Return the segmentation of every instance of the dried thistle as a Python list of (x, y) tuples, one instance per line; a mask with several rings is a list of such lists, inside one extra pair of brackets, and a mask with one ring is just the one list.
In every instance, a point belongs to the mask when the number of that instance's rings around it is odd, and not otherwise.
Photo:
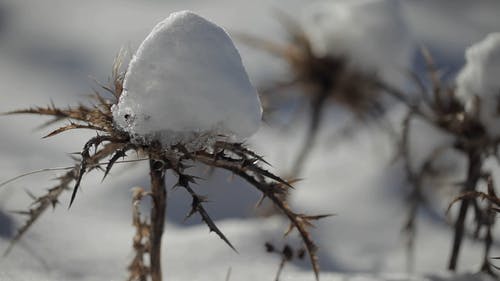
[[(410, 210), (405, 229), (409, 235), (409, 249), (413, 249), (415, 227), (415, 216), (420, 205), (425, 204), (428, 200), (422, 190), (424, 177), (432, 176), (432, 166), (445, 149), (452, 149), (466, 156), (468, 166), (466, 178), (461, 186), (461, 195), (452, 202), (461, 201), (458, 216), (454, 224), (454, 238), (448, 268), (455, 271), (463, 239), (466, 233), (465, 221), (468, 210), (472, 208), (476, 217), (476, 230), (486, 226), (487, 234), (481, 238), (485, 244), (485, 256), (482, 270), (491, 274), (494, 274), (489, 266), (487, 254), (492, 244), (491, 229), (493, 222), (484, 219), (487, 215), (489, 208), (482, 209), (478, 202), (479, 196), (469, 196), (477, 193), (479, 182), (486, 176), (483, 165), (487, 157), (496, 157), (499, 140), (487, 134), (484, 126), (478, 118), (476, 114), (466, 110), (464, 103), (456, 95), (456, 90), (454, 86), (443, 81), (430, 53), (424, 47), (421, 51), (426, 63), (428, 75), (431, 84), (430, 89), (424, 86), (426, 84), (416, 75), (412, 75), (419, 86), (419, 95), (416, 100), (411, 100), (403, 93), (387, 85), (381, 84), (384, 90), (405, 104), (409, 110), (403, 121), (403, 130), (399, 150), (399, 154), (404, 160), (407, 178), (413, 189), (409, 197), (410, 203)], [(411, 128), (410, 121), (417, 118), (439, 130), (452, 136), (454, 141), (451, 146), (438, 147), (420, 167), (411, 167), (411, 156), (409, 152), (411, 144), (409, 136)], [(489, 189), (494, 190), (493, 183), (489, 181)]]
[[(265, 104), (264, 113), (270, 114), (274, 108), (279, 108), (285, 101), (290, 99), (285, 90), (296, 88), (300, 90), (302, 100), (310, 105), (309, 122), (304, 142), (295, 159), (287, 178), (293, 178), (298, 177), (307, 158), (316, 141), (317, 135), (323, 125), (323, 115), (328, 105), (335, 104), (342, 106), (354, 115), (357, 120), (366, 121), (375, 117), (379, 117), (385, 112), (377, 75), (354, 66), (347, 55), (318, 55), (308, 35), (296, 21), (282, 12), (278, 12), (277, 17), (283, 25), (288, 36), (288, 44), (281, 44), (246, 34), (239, 34), (238, 37), (246, 44), (264, 50), (286, 62), (289, 70), (289, 77), (286, 81), (274, 82), (270, 87), (266, 87), (260, 91)], [(352, 123), (339, 131), (343, 134), (348, 132)]]
[[(297, 229), (309, 257), (316, 279), (319, 279), (319, 267), (316, 253), (317, 248), (308, 230), (313, 221), (325, 216), (309, 216), (293, 212), (284, 198), (291, 186), (288, 182), (261, 167), (260, 162), (266, 163), (263, 158), (240, 143), (233, 143), (220, 141), (196, 151), (190, 151), (181, 143), (166, 147), (157, 142), (139, 144), (131, 140), (131, 136), (115, 127), (111, 110), (112, 106), (117, 103), (123, 89), (123, 78), (125, 73), (120, 72), (123, 57), (119, 56), (113, 65), (112, 87), (100, 86), (104, 91), (112, 94), (109, 100), (97, 91), (93, 94), (94, 103), (90, 106), (82, 105), (63, 109), (53, 105), (13, 111), (5, 114), (32, 114), (53, 117), (49, 124), (65, 121), (70, 122), (49, 133), (46, 137), (51, 137), (70, 130), (81, 129), (89, 129), (97, 131), (97, 135), (86, 142), (80, 154), (81, 158), (78, 164), (59, 179), (59, 183), (45, 194), (39, 197), (33, 196), (33, 207), (22, 213), (28, 216), (26, 224), (21, 228), (8, 249), (9, 252), (12, 247), (50, 206), (56, 207), (59, 196), (73, 184), (71, 200), (69, 205), (73, 204), (84, 175), (93, 169), (100, 168), (106, 177), (120, 158), (127, 158), (127, 152), (133, 150), (149, 159), (151, 190), (147, 192), (139, 189), (135, 190), (133, 198), (134, 205), (133, 222), (136, 229), (133, 246), (136, 254), (129, 267), (131, 280), (146, 280), (148, 276), (154, 281), (162, 281), (160, 251), (165, 219), (166, 198), (165, 177), (167, 169), (172, 171), (178, 175), (177, 185), (184, 188), (192, 197), (192, 208), (188, 216), (198, 212), (210, 230), (215, 232), (227, 245), (236, 250), (203, 207), (205, 198), (195, 193), (190, 186), (197, 179), (185, 172), (190, 163), (200, 163), (210, 167), (223, 169), (231, 172), (245, 180), (262, 193), (262, 196), (271, 200), (277, 209), (281, 210), (289, 220), (293, 228)], [(148, 223), (141, 218), (138, 212), (137, 205), (145, 194), (152, 196), (153, 204)], [(101, 168), (104, 159), (108, 159), (105, 169)], [(145, 255), (149, 257), (148, 267), (144, 259)]]

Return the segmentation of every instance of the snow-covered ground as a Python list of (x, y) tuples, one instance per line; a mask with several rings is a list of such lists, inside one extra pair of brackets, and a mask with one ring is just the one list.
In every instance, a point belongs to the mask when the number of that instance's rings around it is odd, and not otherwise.
[[(292, 0), (146, 1), (120, 0), (101, 1), (51, 0), (0, 0), (0, 112), (29, 106), (49, 104), (51, 100), (62, 106), (86, 100), (86, 95), (94, 85), (88, 75), (104, 82), (110, 76), (112, 60), (123, 45), (133, 52), (155, 24), (174, 11), (190, 9), (232, 32), (246, 32), (279, 41), (286, 39), (272, 11), (277, 8), (289, 14), (302, 17), (301, 12), (310, 10), (307, 1)], [(389, 165), (393, 152), (387, 136), (374, 126), (361, 127), (354, 137), (331, 148), (330, 135), (326, 131), (305, 167), (304, 180), (298, 184), (292, 198), (294, 208), (307, 213), (336, 213), (334, 217), (318, 222), (313, 234), (320, 247), (321, 280), (440, 280), (489, 280), (486, 276), (474, 275), (481, 261), (482, 244), (468, 240), (464, 245), (459, 262), (459, 275), (452, 275), (445, 270), (451, 246), (451, 230), (445, 221), (444, 206), (435, 214), (423, 211), (419, 215), (414, 270), (410, 275), (406, 273), (405, 240), (400, 231), (406, 214), (404, 179), (401, 168)], [(41, 280), (123, 280), (127, 277), (126, 266), (132, 258), (131, 187), (148, 185), (146, 163), (125, 164), (100, 184), (101, 173), (93, 173), (86, 177), (74, 205), (68, 211), (69, 193), (62, 197), (60, 206), (42, 217), (8, 257), (0, 258), (0, 281)], [(260, 196), (247, 185), (225, 172), (218, 172), (197, 190), (210, 198), (207, 208), (240, 254), (234, 253), (195, 217), (184, 223), (183, 218), (189, 209), (189, 197), (178, 190), (169, 192), (168, 220), (164, 246), (165, 273), (169, 280), (224, 280), (230, 269), (230, 280), (273, 280), (279, 261), (277, 257), (264, 253), (264, 243), (269, 240), (279, 245), (286, 222), (278, 218), (255, 218), (253, 206)], [(493, 31), (500, 31), (499, 2), (495, 1), (390, 1), (388, 11), (378, 11), (379, 16), (392, 16), (406, 25), (393, 30), (405, 32), (401, 45), (403, 59), (395, 59), (394, 68), (421, 67), (421, 63), (414, 61), (416, 45), (424, 43), (436, 56), (436, 60), (447, 64), (446, 70), (454, 74), (464, 62), (464, 50)], [(92, 132), (72, 132), (48, 139), (40, 139), (49, 129), (36, 129), (46, 119), (30, 116), (1, 116), (0, 124), (0, 181), (25, 172), (42, 168), (72, 165), (69, 153), (79, 151)], [(24, 190), (40, 194), (53, 184), (57, 171), (24, 178), (0, 189), (0, 250), (5, 249), (16, 228), (23, 222), (23, 218), (7, 212), (28, 208), (30, 201)], [(286, 172), (302, 140), (303, 127), (298, 125), (296, 131), (283, 133), (265, 125), (249, 141), (250, 147), (266, 156), (276, 172)], [(283, 64), (278, 60), (236, 42), (251, 80), (256, 84), (273, 79), (283, 71)], [(313, 280), (314, 276), (307, 261), (285, 266), (283, 280)], [(387, 56), (387, 50), (397, 50), (398, 41), (389, 35), (391, 45), (384, 48), (383, 41), (370, 50), (368, 41), (362, 49), (364, 57), (372, 52), (374, 63)], [(343, 15), (346, 26), (336, 28), (336, 32), (354, 32), (348, 8)], [(391, 20), (379, 20), (372, 13), (372, 22), (379, 24), (396, 22)], [(429, 132), (418, 136), (424, 147)], [(332, 119), (330, 130), (343, 126)], [(207, 178), (203, 168), (192, 168)], [(500, 256), (496, 246), (491, 256)], [(399, 108), (394, 108), (390, 114), (398, 115)]]

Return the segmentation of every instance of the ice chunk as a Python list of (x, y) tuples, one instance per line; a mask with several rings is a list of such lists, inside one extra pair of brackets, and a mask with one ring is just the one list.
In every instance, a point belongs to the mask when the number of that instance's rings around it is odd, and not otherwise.
[(458, 97), (467, 104), (468, 110), (473, 110), (473, 100), (475, 96), (479, 97), (479, 117), (485, 126), (488, 133), (492, 136), (500, 136), (500, 109), (499, 105), (500, 97), (500, 33), (491, 33), (484, 39), (468, 48), (465, 55), (466, 63), (457, 76), (456, 80)]
[(240, 139), (249, 137), (259, 128), (262, 111), (260, 101), (256, 90), (252, 85), (244, 68), (239, 54), (228, 34), (219, 26), (189, 11), (180, 11), (172, 14), (154, 27), (152, 31), (141, 44), (131, 61), (124, 79), (124, 89), (117, 105), (113, 107), (113, 116), (116, 127), (130, 134), (137, 142), (148, 142), (152, 140), (159, 140), (165, 145), (180, 143), (202, 146), (207, 140), (223, 135)]

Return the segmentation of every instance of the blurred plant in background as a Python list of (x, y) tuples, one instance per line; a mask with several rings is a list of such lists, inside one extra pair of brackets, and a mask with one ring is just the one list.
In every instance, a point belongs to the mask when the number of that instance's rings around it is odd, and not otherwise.
[[(388, 104), (387, 97), (383, 93), (385, 84), (402, 84), (395, 70), (404, 69), (409, 62), (411, 40), (408, 37), (405, 24), (395, 11), (399, 8), (397, 2), (381, 1), (347, 1), (336, 3), (328, 3), (320, 2), (309, 6), (306, 10), (304, 21), (299, 21), (280, 11), (276, 12), (277, 19), (282, 23), (288, 43), (274, 42), (246, 34), (239, 36), (242, 41), (257, 48), (262, 49), (285, 61), (288, 67), (289, 75), (284, 81), (278, 81), (269, 86), (263, 86), (260, 91), (263, 99), (264, 112), (272, 124), (272, 112), (279, 114), (279, 109), (291, 99), (295, 98), (290, 89), (296, 89), (300, 92), (296, 115), (300, 115), (300, 111), (305, 110), (304, 104), (308, 105), (308, 127), (304, 141), (295, 158), (287, 175), (290, 178), (300, 177), (303, 166), (307, 161), (308, 156), (314, 146), (319, 131), (331, 121), (325, 121), (327, 111), (331, 110), (332, 106), (338, 106), (351, 114), (353, 119), (338, 131), (339, 136), (347, 136), (355, 131), (356, 123), (375, 124), (390, 134), (394, 134), (393, 129), (384, 117)], [(345, 30), (345, 26), (350, 26), (350, 30)], [(400, 78), (406, 76), (399, 73)]]
[[(490, 172), (483, 170), (484, 162), (490, 157), (496, 157), (495, 153), (499, 144), (499, 140), (487, 134), (485, 125), (478, 119), (476, 114), (467, 111), (464, 102), (457, 97), (456, 88), (449, 82), (441, 81), (438, 70), (428, 52), (423, 49), (423, 54), (426, 59), (431, 83), (428, 89), (423, 82), (418, 84), (422, 86), (416, 99), (409, 99), (403, 100), (409, 110), (402, 122), (402, 134), (400, 152), (404, 160), (407, 177), (413, 189), (409, 196), (410, 212), (405, 228), (409, 236), (409, 249), (414, 249), (415, 219), (420, 204), (428, 204), (431, 199), (427, 196), (437, 196), (439, 185), (435, 183), (433, 187), (434, 192), (428, 193), (423, 192), (426, 178), (438, 178), (442, 176), (442, 171), (436, 170), (436, 165), (448, 149), (460, 152), (466, 160), (467, 170), (465, 174), (458, 175), (464, 180), (455, 184), (463, 193), (478, 189), (481, 181), (488, 182), (488, 189), (495, 190)], [(489, 260), (490, 248), (493, 240), (491, 232), (493, 225), (492, 215), (490, 206), (482, 207), (478, 200), (464, 200), (461, 204), (460, 210), (454, 225), (454, 233), (453, 244), (448, 267), (451, 270), (456, 270), (460, 249), (466, 230), (466, 216), (470, 206), (474, 209), (475, 217), (475, 237), (483, 241), (485, 245), (483, 264), (481, 270), (494, 275)], [(415, 162), (410, 152), (413, 140), (410, 136), (412, 128), (412, 119), (419, 119), (442, 133), (451, 137), (451, 141), (438, 143), (432, 152), (416, 167), (411, 164)], [(405, 95), (394, 90), (387, 89), (397, 95)], [(484, 227), (484, 234), (479, 233)]]
[[(304, 142), (293, 162), (291, 172), (285, 176), (293, 179), (299, 176), (310, 152), (314, 148), (317, 136), (328, 125), (324, 118), (324, 113), (331, 104), (339, 105), (363, 122), (380, 122), (387, 114), (387, 107), (395, 105), (386, 99), (390, 97), (407, 108), (407, 114), (403, 117), (399, 128), (389, 131), (400, 135), (399, 145), (395, 145), (398, 156), (402, 158), (407, 180), (411, 187), (408, 197), (409, 214), (403, 228), (408, 237), (407, 247), (409, 268), (411, 268), (413, 252), (415, 248), (416, 218), (419, 207), (433, 208), (431, 201), (452, 202), (462, 201), (456, 219), (453, 223), (454, 234), (448, 269), (456, 270), (461, 246), (469, 224), (473, 227), (472, 237), (484, 242), (484, 252), (481, 270), (496, 277), (489, 252), (493, 243), (494, 204), (498, 203), (491, 171), (486, 167), (485, 162), (496, 157), (500, 140), (497, 136), (500, 112), (500, 86), (498, 78), (500, 67), (498, 35), (493, 34), (467, 51), (467, 64), (457, 77), (457, 86), (451, 81), (444, 80), (429, 51), (422, 47), (421, 53), (429, 80), (421, 78), (418, 73), (400, 66), (400, 76), (417, 86), (416, 92), (400, 88), (396, 79), (387, 79), (386, 70), (375, 65), (392, 65), (387, 57), (374, 58), (365, 54), (373, 48), (382, 47), (376, 43), (388, 38), (381, 27), (389, 20), (378, 25), (370, 20), (382, 18), (374, 16), (378, 12), (385, 13), (399, 4), (388, 1), (361, 1), (353, 3), (341, 2), (330, 5), (322, 3), (311, 10), (304, 24), (282, 13), (278, 13), (278, 18), (285, 28), (289, 43), (281, 44), (248, 35), (239, 36), (246, 43), (266, 51), (284, 60), (288, 66), (289, 74), (285, 82), (277, 82), (270, 87), (264, 87), (261, 93), (270, 112), (287, 104), (287, 93), (291, 99), (290, 88), (296, 87), (302, 97), (309, 105), (309, 123)], [(414, 142), (419, 133), (412, 134), (414, 120), (418, 120), (435, 132), (436, 140), (429, 140), (435, 147), (423, 155), (412, 154)], [(462, 178), (461, 183), (442, 181), (451, 171), (439, 170), (439, 165), (452, 159), (445, 155), (450, 149), (458, 154), (467, 166), (466, 172), (454, 176)], [(395, 36), (404, 32), (404, 27), (399, 26), (393, 21), (388, 24), (393, 28), (386, 33)], [(397, 37), (385, 41), (390, 52), (399, 46)], [(439, 194), (447, 185), (452, 191), (444, 198)], [(469, 209), (474, 212), (474, 221), (469, 223), (466, 219)], [(391, 52), (388, 56), (403, 57), (404, 50)], [(482, 204), (483, 198), (489, 199), (492, 203)], [(339, 31), (347, 25), (352, 29)], [(487, 191), (477, 191), (487, 185)], [(340, 27), (334, 24), (343, 21)], [(369, 40), (379, 36), (378, 40)]]

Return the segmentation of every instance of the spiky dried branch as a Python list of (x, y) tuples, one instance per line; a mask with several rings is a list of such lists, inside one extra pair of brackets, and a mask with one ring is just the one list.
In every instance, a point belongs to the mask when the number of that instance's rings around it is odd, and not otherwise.
[[(485, 247), (483, 257), (483, 262), (481, 268), (482, 271), (494, 276), (498, 276), (493, 270), (493, 268), (499, 269), (490, 263), (490, 255), (489, 255), (493, 241), (492, 231), (495, 221), (495, 214), (500, 212), (500, 199), (496, 194), (492, 176), (489, 174), (485, 174), (481, 178), (486, 181), (487, 187), (487, 193), (479, 191), (465, 191), (454, 199), (449, 205), (447, 211), (448, 212), (455, 203), (467, 200), (471, 201), (474, 208), (475, 214), (476, 230), (473, 236), (477, 239), (482, 228), (485, 229), (483, 239)], [(487, 200), (487, 205), (481, 208), (476, 200), (474, 199)]]
[[(33, 199), (33, 201), (28, 211), (16, 212), (16, 213), (28, 216), (28, 217), (23, 226), (19, 228), (16, 234), (12, 239), (7, 249), (5, 250), (4, 255), (8, 254), (16, 244), (49, 207), (55, 208), (59, 201), (60, 195), (65, 191), (70, 189), (70, 184), (77, 180), (80, 169), (80, 165), (75, 165), (74, 168), (57, 178), (58, 184), (50, 189), (43, 195), (38, 197), (31, 194), (27, 194)], [(114, 145), (108, 144), (102, 148), (89, 159), (89, 162), (95, 163), (107, 157), (112, 152), (110, 148)]]
[(24, 235), (28, 230), (49, 207), (55, 208), (58, 202), (58, 198), (63, 191), (69, 189), (69, 184), (74, 180), (75, 176), (75, 170), (72, 170), (60, 177), (60, 183), (56, 186), (49, 189), (47, 193), (42, 196), (38, 197), (28, 194), (34, 201), (28, 211), (16, 211), (15, 213), (28, 216), (28, 217), (23, 226), (18, 229), (16, 235), (12, 239), (8, 247), (4, 252), (4, 256), (8, 255), (12, 249), (16, 244)]
[(198, 213), (201, 217), (203, 221), (209, 228), (210, 232), (214, 232), (232, 249), (237, 252), (236, 248), (233, 246), (229, 240), (217, 226), (203, 206), (202, 203), (207, 202), (207, 198), (198, 194), (191, 188), (189, 183), (195, 183), (194, 177), (180, 173), (179, 178), (177, 185), (183, 187), (190, 194), (192, 198), (191, 209), (187, 215), (186, 214), (186, 219), (190, 218), (193, 214)]
[[(316, 253), (317, 248), (311, 237), (308, 228), (312, 226), (311, 222), (326, 216), (309, 216), (293, 212), (283, 197), (291, 187), (290, 183), (261, 167), (260, 163), (267, 163), (263, 158), (240, 143), (218, 142), (199, 151), (190, 151), (181, 144), (166, 147), (157, 142), (139, 144), (132, 142), (130, 136), (113, 125), (112, 105), (117, 103), (123, 88), (123, 73), (119, 73), (120, 59), (113, 66), (113, 87), (100, 86), (106, 91), (112, 93), (113, 100), (106, 99), (97, 91), (92, 96), (95, 101), (91, 106), (81, 105), (64, 109), (58, 108), (53, 104), (47, 107), (37, 107), (9, 112), (6, 114), (30, 114), (51, 116), (53, 123), (67, 119), (70, 124), (57, 129), (46, 136), (51, 137), (63, 132), (74, 129), (93, 129), (101, 133), (86, 142), (80, 154), (80, 163), (61, 177), (57, 186), (49, 190), (49, 193), (35, 200), (35, 206), (28, 211), (29, 219), (12, 242), (12, 246), (19, 239), (49, 206), (54, 206), (62, 191), (70, 189), (69, 184), (74, 183), (70, 203), (70, 207), (74, 201), (84, 175), (96, 168), (102, 169), (106, 177), (120, 158), (125, 157), (127, 151), (134, 150), (148, 156), (150, 167), (151, 189), (150, 194), (153, 201), (150, 217), (151, 222), (147, 224), (139, 218), (138, 210), (134, 209), (133, 218), (136, 234), (134, 241), (135, 257), (129, 268), (131, 275), (129, 280), (144, 280), (149, 276), (154, 281), (162, 281), (160, 257), (162, 235), (164, 230), (166, 202), (165, 175), (168, 169), (178, 174), (178, 184), (187, 190), (192, 196), (192, 212), (198, 212), (205, 224), (233, 249), (232, 245), (203, 207), (203, 197), (197, 194), (189, 185), (194, 182), (194, 178), (183, 171), (188, 167), (187, 162), (201, 163), (209, 167), (228, 170), (244, 179), (268, 198), (287, 216), (293, 227), (297, 229), (309, 255), (316, 279), (319, 279), (319, 267)], [(136, 208), (144, 192), (136, 192), (134, 198)], [(109, 157), (106, 169), (101, 168), (99, 161)], [(144, 264), (143, 256), (148, 253), (150, 261), (148, 269)]]
[(239, 159), (224, 155), (209, 153), (204, 150), (190, 156), (193, 160), (227, 170), (237, 175), (245, 180), (260, 191), (266, 198), (270, 199), (273, 203), (290, 221), (293, 227), (297, 229), (308, 253), (316, 278), (319, 279), (319, 267), (317, 255), (316, 256), (317, 247), (312, 239), (308, 229), (312, 224), (313, 221), (330, 215), (314, 216), (308, 216), (296, 213), (291, 210), (287, 202), (283, 199), (283, 195), (287, 193), (289, 189), (289, 185), (283, 179), (275, 179), (276, 176), (268, 177), (267, 172), (263, 173), (264, 170), (255, 164), (241, 165), (245, 162)]
[(125, 143), (122, 148), (118, 149), (116, 149), (114, 153), (110, 159), (105, 169), (104, 174), (102, 180), (103, 181), (109, 173), (116, 162), (121, 158), (125, 158), (126, 156), (126, 152), (130, 150), (137, 149), (137, 145), (130, 143)]
[(133, 214), (133, 225), (136, 230), (133, 240), (133, 247), (135, 251), (134, 257), (128, 268), (130, 273), (128, 281), (146, 281), (150, 270), (144, 261), (144, 257), (150, 250), (149, 240), (150, 234), (150, 224), (144, 219), (142, 217), (140, 210), (140, 204), (143, 197), (152, 194), (139, 187), (135, 187), (132, 192)]
[[(128, 140), (124, 139), (120, 139), (107, 135), (99, 135), (92, 138), (85, 144), (83, 149), (81, 153), (81, 162), (79, 166), (78, 176), (77, 176), (75, 185), (74, 186), (70, 201), (70, 208), (74, 201), (79, 187), (84, 174), (86, 173), (88, 168), (88, 164), (93, 160), (90, 155), (90, 150), (93, 146), (97, 150), (102, 143), (106, 141), (110, 143), (117, 144), (122, 144)], [(117, 150), (119, 151), (114, 153), (118, 153), (122, 150)]]

